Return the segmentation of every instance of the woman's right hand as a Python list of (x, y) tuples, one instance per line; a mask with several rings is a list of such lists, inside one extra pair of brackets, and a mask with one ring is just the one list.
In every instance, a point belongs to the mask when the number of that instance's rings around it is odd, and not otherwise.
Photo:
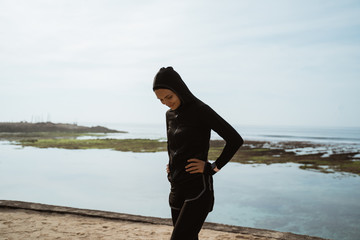
[(167, 164), (166, 168), (166, 172), (169, 174), (170, 173), (169, 164)]

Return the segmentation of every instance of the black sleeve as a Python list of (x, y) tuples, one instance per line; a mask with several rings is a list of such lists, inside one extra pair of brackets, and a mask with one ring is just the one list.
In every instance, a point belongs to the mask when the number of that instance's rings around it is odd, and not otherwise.
[(236, 130), (219, 115), (212, 109), (209, 106), (205, 105), (202, 108), (201, 114), (204, 122), (206, 123), (209, 128), (213, 130), (220, 136), (224, 139), (226, 143), (224, 147), (222, 152), (215, 162), (217, 168), (220, 169), (229, 162), (234, 155), (243, 143), (243, 139)]

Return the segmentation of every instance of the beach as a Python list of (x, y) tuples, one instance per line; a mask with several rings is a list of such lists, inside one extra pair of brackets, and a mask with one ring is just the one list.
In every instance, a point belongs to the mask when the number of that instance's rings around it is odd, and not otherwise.
[[(65, 207), (26, 202), (0, 200), (0, 240), (37, 239), (45, 240), (60, 239), (66, 239), (79, 240), (83, 239), (110, 240), (136, 239), (141, 240), (155, 240), (170, 239), (172, 228), (170, 219), (148, 217), (110, 212)], [(266, 230), (210, 223), (205, 224), (199, 235), (199, 239), (218, 240), (230, 240), (234, 239), (263, 240), (321, 240), (322, 238)]]

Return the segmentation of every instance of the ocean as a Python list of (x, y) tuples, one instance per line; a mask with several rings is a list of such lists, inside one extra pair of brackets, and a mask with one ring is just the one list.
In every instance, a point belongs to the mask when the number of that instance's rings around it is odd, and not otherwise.
[[(240, 134), (245, 140), (272, 141), (305, 141), (325, 143), (351, 143), (360, 144), (360, 127), (309, 127), (287, 126), (265, 126), (243, 125), (232, 125)], [(112, 129), (128, 131), (128, 134), (119, 134), (118, 138), (139, 138), (162, 139), (166, 139), (166, 133), (165, 124), (147, 124), (125, 123), (79, 123), (79, 125), (92, 126), (101, 125)], [(221, 139), (214, 131), (212, 134), (212, 139)]]

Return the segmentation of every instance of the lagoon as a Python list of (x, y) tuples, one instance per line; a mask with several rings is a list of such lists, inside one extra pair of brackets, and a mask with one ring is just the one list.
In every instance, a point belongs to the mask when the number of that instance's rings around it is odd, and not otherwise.
[[(0, 142), (0, 199), (26, 201), (82, 208), (94, 209), (150, 216), (170, 218), (170, 212), (167, 201), (169, 189), (165, 169), (167, 158), (167, 152), (149, 153), (136, 153), (94, 149), (86, 150), (42, 149), (30, 147), (23, 148), (6, 142)], [(270, 229), (342, 240), (360, 239), (360, 177), (356, 175), (336, 173), (328, 174), (300, 169), (298, 164), (246, 165), (235, 163), (230, 163), (214, 176), (216, 201), (214, 211), (208, 216), (207, 221), (241, 226)]]

